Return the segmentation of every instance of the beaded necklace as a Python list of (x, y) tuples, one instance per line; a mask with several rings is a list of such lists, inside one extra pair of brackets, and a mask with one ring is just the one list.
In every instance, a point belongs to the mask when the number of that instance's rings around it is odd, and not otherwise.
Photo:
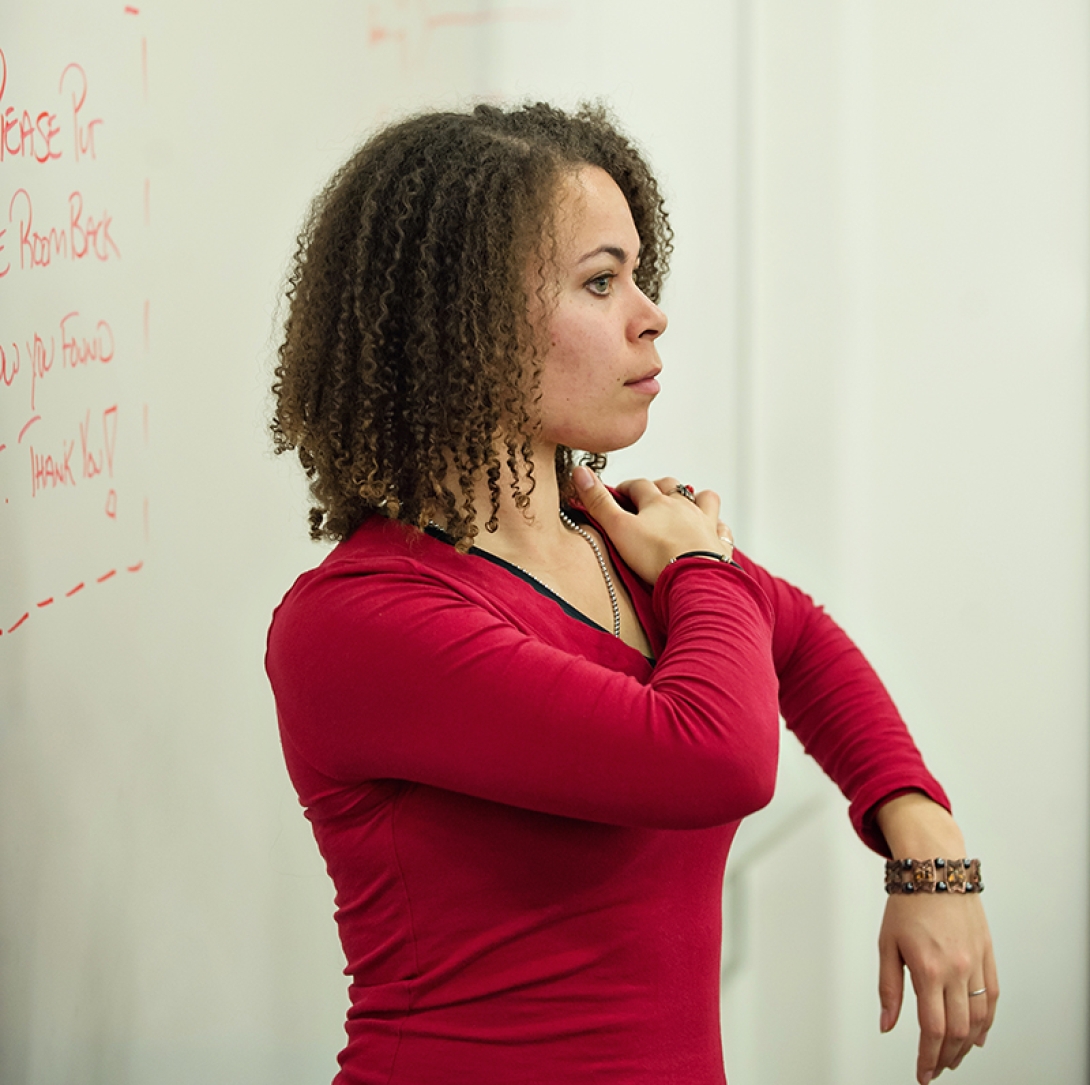
[[(558, 516), (565, 527), (582, 537), (591, 548), (595, 556), (609, 595), (613, 619), (613, 635), (619, 639), (621, 635), (621, 616), (616, 587), (601, 549), (591, 534), (571, 519), (562, 508)], [(554, 594), (558, 595), (552, 587), (527, 570), (513, 562), (508, 563)]]

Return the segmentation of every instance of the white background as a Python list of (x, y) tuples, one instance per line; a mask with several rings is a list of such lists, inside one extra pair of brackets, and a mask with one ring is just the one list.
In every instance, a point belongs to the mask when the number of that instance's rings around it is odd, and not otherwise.
[[(346, 1000), (329, 885), (283, 770), (261, 659), (269, 611), (296, 574), (324, 553), (305, 539), (304, 494), (293, 465), (272, 458), (265, 430), (279, 286), (306, 202), (367, 130), (410, 109), (477, 98), (606, 98), (661, 172), (678, 232), (662, 393), (648, 438), (616, 461), (608, 477), (668, 473), (721, 490), (741, 547), (824, 602), (867, 651), (896, 697), (984, 867), (1004, 993), (993, 1038), (956, 1073), (962, 1083), (1065, 1085), (1086, 1081), (1089, 512), (1088, 252), (1090, 33), (1085, 5), (1069, 0), (749, 0), (727, 3), (380, 0), (372, 4), (100, 3), (25, 0), (0, 14), (7, 75), (0, 110), (57, 112), (59, 158), (42, 164), (7, 150), (0, 172), (0, 348), (57, 335), (61, 316), (109, 323), (117, 345), (112, 361), (43, 375), (31, 408), (28, 367), (0, 391), (0, 1083), (39, 1085), (326, 1082), (333, 1076)], [(883, 902), (880, 862), (852, 837), (839, 795), (788, 748), (777, 802), (743, 831), (728, 876), (723, 1030), (731, 1085), (866, 1085), (913, 1080), (913, 1005), (892, 1037), (878, 1037), (875, 940)], [(32, 196), (36, 231), (67, 223), (73, 190), (96, 218), (108, 212), (118, 255), (20, 268), (21, 188)], [(58, 455), (117, 406), (113, 470), (31, 495), (30, 447)], [(97, 116), (95, 154), (75, 161), (70, 63), (88, 77), (82, 121)]]

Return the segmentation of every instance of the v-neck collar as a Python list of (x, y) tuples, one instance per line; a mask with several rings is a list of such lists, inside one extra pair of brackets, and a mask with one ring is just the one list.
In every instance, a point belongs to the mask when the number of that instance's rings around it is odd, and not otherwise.
[[(564, 509), (577, 523), (594, 528), (606, 544), (616, 576), (629, 599), (652, 648), (657, 653), (661, 651), (661, 645), (656, 645), (649, 630), (654, 628), (653, 617), (642, 605), (647, 589), (640, 581), (642, 591), (633, 592), (630, 577), (638, 579), (620, 558), (607, 536), (598, 525), (581, 507), (572, 506)], [(554, 601), (566, 615), (625, 644), (623, 640), (585, 614), (539, 580), (515, 564), (480, 547), (474, 546), (469, 549), (468, 554), (485, 560), (507, 571), (530, 586), (539, 594)], [(453, 546), (454, 540), (439, 525), (429, 524), (425, 529), (425, 533), (440, 542)], [(643, 656), (649, 664), (654, 665), (655, 656)]]

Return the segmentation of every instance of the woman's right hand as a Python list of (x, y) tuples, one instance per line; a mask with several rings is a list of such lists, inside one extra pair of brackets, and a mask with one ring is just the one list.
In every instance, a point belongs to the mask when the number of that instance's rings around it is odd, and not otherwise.
[(683, 553), (701, 551), (730, 555), (732, 544), (719, 521), (720, 498), (713, 490), (703, 490), (690, 499), (681, 493), (677, 479), (667, 477), (654, 481), (640, 479), (623, 482), (615, 488), (630, 500), (637, 510), (633, 513), (621, 508), (606, 487), (590, 469), (580, 465), (573, 471), (573, 481), (583, 506), (608, 536), (624, 561), (647, 583), (653, 584), (667, 564)]

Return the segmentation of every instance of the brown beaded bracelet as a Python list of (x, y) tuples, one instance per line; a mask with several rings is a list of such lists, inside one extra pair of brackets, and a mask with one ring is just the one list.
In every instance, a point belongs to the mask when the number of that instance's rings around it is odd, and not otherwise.
[(948, 859), (940, 858), (920, 860), (906, 859), (888, 860), (885, 865), (886, 872), (885, 889), (887, 893), (980, 893), (985, 889), (980, 876), (980, 861), (976, 859)]

